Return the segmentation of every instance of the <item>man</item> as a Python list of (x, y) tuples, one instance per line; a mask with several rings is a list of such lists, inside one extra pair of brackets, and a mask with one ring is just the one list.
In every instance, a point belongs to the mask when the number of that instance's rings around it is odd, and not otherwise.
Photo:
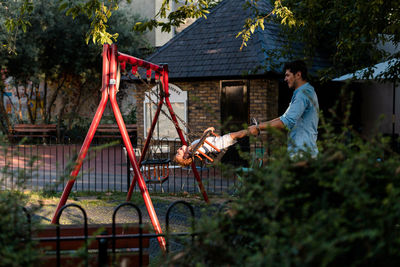
[(318, 116), (319, 108), (317, 96), (313, 87), (308, 83), (307, 76), (307, 67), (303, 61), (298, 60), (291, 62), (285, 64), (284, 68), (285, 76), (285, 80), (290, 88), (294, 90), (290, 104), (285, 113), (281, 116), (270, 121), (261, 123), (258, 125), (250, 126), (249, 130), (252, 134), (256, 134), (261, 130), (271, 127), (280, 129), (286, 128), (289, 130), (288, 135), (288, 151), (291, 157), (301, 156), (303, 152), (308, 151), (313, 158), (318, 154), (318, 150), (316, 142), (317, 138)]
[[(227, 142), (222, 142), (226, 145), (222, 147), (225, 148), (236, 143), (236, 139), (249, 135), (258, 135), (260, 131), (272, 127), (282, 129), (286, 128), (289, 130), (288, 135), (288, 151), (291, 157), (301, 156), (305, 152), (309, 152), (313, 158), (318, 155), (318, 150), (316, 142), (317, 138), (318, 116), (319, 108), (317, 96), (313, 87), (307, 82), (307, 68), (303, 61), (298, 60), (291, 62), (285, 64), (284, 68), (285, 76), (285, 80), (290, 88), (294, 90), (290, 104), (285, 113), (281, 116), (272, 120), (251, 126), (246, 130), (231, 133), (219, 138), (226, 138)], [(175, 161), (179, 164), (185, 166), (191, 164), (192, 160), (190, 156), (191, 152), (191, 148), (195, 146), (195, 142), (188, 147), (186, 145), (179, 148), (175, 157)], [(215, 151), (205, 151), (206, 153)]]

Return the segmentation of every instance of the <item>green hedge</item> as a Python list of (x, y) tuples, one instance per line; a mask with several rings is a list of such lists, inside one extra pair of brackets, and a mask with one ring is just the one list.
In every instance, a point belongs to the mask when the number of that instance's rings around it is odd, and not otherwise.
[(30, 238), (30, 227), (33, 227), (28, 222), (26, 214), (22, 208), (26, 203), (26, 196), (22, 193), (14, 191), (0, 191), (0, 266), (8, 267), (15, 266), (34, 266), (38, 259), (38, 251), (35, 246), (35, 244)]
[(320, 144), (320, 154), (315, 160), (307, 156), (296, 160), (290, 159), (279, 142), (271, 150), (273, 154), (270, 161), (262, 167), (240, 173), (242, 182), (233, 201), (226, 210), (211, 218), (204, 218), (198, 225), (199, 234), (194, 246), (188, 245), (184, 251), (172, 256), (167, 263), (177, 266), (370, 266), (400, 266), (400, 235), (399, 231), (400, 211), (400, 166), (399, 155), (392, 153), (388, 147), (388, 140), (380, 137), (366, 140), (355, 134), (348, 134), (351, 130), (343, 129), (343, 134), (334, 134), (328, 130), (321, 138), (326, 141)]

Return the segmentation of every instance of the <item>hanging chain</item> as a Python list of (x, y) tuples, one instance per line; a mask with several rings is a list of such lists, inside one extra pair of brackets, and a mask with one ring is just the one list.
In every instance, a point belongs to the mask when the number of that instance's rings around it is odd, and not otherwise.
[[(153, 105), (158, 106), (158, 103), (154, 102), (151, 98), (150, 94), (152, 94), (156, 96), (157, 99), (158, 97), (159, 96), (155, 94), (149, 84), (145, 82), (138, 72), (136, 72), (135, 75), (147, 88), (150, 92), (149, 95), (145, 94), (145, 96)], [(190, 136), (194, 136), (195, 135), (191, 133), (191, 129), (187, 123), (181, 118), (176, 114), (175, 115), (175, 116), (184, 126), (188, 131), (182, 129), (180, 130), (184, 133), (189, 144), (191, 144), (191, 140)], [(179, 123), (173, 120), (172, 117), (168, 114), (162, 109), (160, 111), (162, 112), (164, 116), (168, 119), (174, 124), (176, 128), (180, 128)], [(158, 80), (157, 79), (156, 83), (158, 87), (162, 81)], [(164, 94), (164, 89), (163, 92)]]

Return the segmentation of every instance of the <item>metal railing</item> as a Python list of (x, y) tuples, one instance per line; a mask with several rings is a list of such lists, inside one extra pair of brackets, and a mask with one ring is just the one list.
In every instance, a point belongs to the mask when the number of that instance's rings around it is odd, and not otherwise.
[[(76, 241), (83, 241), (84, 254), (81, 256), (85, 266), (88, 266), (88, 257), (89, 253), (88, 248), (89, 241), (98, 243), (96, 252), (90, 251), (91, 255), (98, 254), (98, 266), (107, 266), (110, 257), (115, 264), (116, 254), (116, 241), (123, 239), (137, 239), (139, 245), (131, 248), (137, 250), (139, 256), (138, 265), (143, 266), (143, 257), (145, 250), (150, 255), (150, 259), (161, 253), (160, 249), (156, 249), (143, 246), (143, 239), (154, 240), (160, 236), (166, 238), (166, 253), (177, 252), (177, 249), (171, 250), (170, 245), (176, 237), (180, 237), (180, 242), (182, 242), (181, 237), (186, 237), (191, 239), (192, 245), (197, 234), (195, 231), (195, 225), (196, 219), (194, 207), (187, 202), (180, 200), (169, 205), (165, 215), (165, 224), (166, 230), (165, 234), (143, 233), (142, 229), (144, 228), (142, 213), (138, 206), (130, 202), (126, 202), (119, 205), (115, 208), (112, 217), (112, 230), (111, 234), (97, 234), (92, 236), (88, 234), (88, 220), (85, 209), (76, 204), (69, 204), (62, 207), (57, 214), (56, 231), (55, 236), (43, 237), (36, 237), (33, 230), (31, 234), (31, 239), (35, 242), (46, 242), (47, 246), (51, 242), (55, 242), (56, 266), (61, 266), (61, 260), (63, 256), (61, 253), (61, 242)], [(83, 235), (71, 236), (62, 236), (60, 231), (63, 227), (60, 223), (60, 218), (63, 212), (70, 208), (77, 208), (82, 214), (81, 216), (83, 221), (81, 224)], [(137, 234), (116, 234), (116, 216), (122, 207), (128, 207), (133, 208), (136, 212), (137, 221), (139, 230)], [(170, 231), (172, 212), (178, 204), (187, 208), (189, 212), (180, 214), (185, 216), (184, 220), (179, 219), (179, 223), (186, 222), (190, 223), (184, 227), (191, 229), (188, 231), (183, 231), (180, 229), (174, 231)], [(27, 218), (27, 223), (31, 225), (31, 214), (24, 208)], [(111, 241), (111, 250), (107, 248)], [(102, 225), (96, 225), (100, 229)], [(78, 247), (73, 250), (82, 249)], [(29, 225), (29, 229), (33, 228)], [(187, 216), (190, 216), (189, 221)]]
[[(2, 171), (0, 175), (1, 188), (23, 187), (32, 190), (55, 191), (62, 191), (68, 179), (82, 144), (59, 144), (50, 140), (45, 144), (13, 144), (3, 145), (0, 149), (0, 167)], [(83, 163), (74, 186), (73, 190), (95, 192), (114, 191), (127, 192), (133, 178), (130, 169), (130, 164), (122, 144), (109, 144), (107, 139), (101, 143), (97, 142), (92, 143)], [(147, 185), (150, 192), (171, 193), (180, 193), (184, 192), (193, 193), (198, 193), (197, 183), (190, 168), (183, 168), (171, 161), (169, 165), (169, 178), (163, 183), (152, 183)], [(229, 192), (236, 183), (236, 177), (224, 173), (219, 165), (212, 166), (199, 161), (197, 167), (201, 178), (208, 193), (218, 193)], [(180, 141), (160, 140), (151, 144), (145, 159), (173, 159), (176, 151), (180, 145)], [(133, 141), (135, 154), (138, 161), (144, 142), (140, 138)], [(250, 152), (254, 154), (264, 150), (261, 143), (251, 144)], [(240, 164), (233, 168), (241, 168)]]

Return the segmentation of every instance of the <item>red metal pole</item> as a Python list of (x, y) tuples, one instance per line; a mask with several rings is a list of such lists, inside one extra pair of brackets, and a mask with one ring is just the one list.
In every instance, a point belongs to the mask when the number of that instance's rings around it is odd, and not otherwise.
[(118, 59), (119, 63), (121, 61), (128, 62), (129, 64), (136, 65), (140, 67), (142, 67), (146, 69), (150, 69), (159, 73), (162, 73), (163, 69), (163, 67), (146, 61), (135, 57), (118, 52)]
[[(177, 131), (183, 145), (187, 145), (187, 143), (183, 135), (178, 123), (174, 112), (171, 105), (169, 98), (168, 74), (168, 65), (164, 65), (163, 73), (162, 80), (163, 78), (163, 83), (165, 95), (165, 102), (167, 106), (172, 119), (174, 122), (175, 127)], [(192, 169), (200, 190), (206, 203), (210, 203), (209, 199), (203, 184), (200, 176), (195, 165), (194, 160), (191, 165)]]
[(102, 93), (102, 97), (99, 105), (92, 122), (81, 149), (76, 162), (75, 166), (70, 175), (70, 179), (64, 189), (63, 193), (61, 197), (58, 205), (52, 219), (51, 223), (56, 223), (56, 217), (58, 212), (65, 204), (68, 198), (77, 176), (79, 172), (90, 145), (100, 121), (106, 106), (108, 99), (108, 93), (107, 86), (108, 88), (109, 60), (109, 45), (103, 45), (103, 68)]
[[(130, 139), (124, 122), (119, 108), (116, 99), (116, 84), (110, 84), (110, 101), (115, 117), (117, 123), (123, 139), (132, 167), (144, 200), (150, 219), (157, 234), (162, 234), (161, 226), (159, 222), (147, 188), (136, 159)], [(110, 80), (116, 80), (117, 72), (117, 46), (113, 43), (111, 47), (110, 72)], [(157, 237), (159, 243), (161, 247), (165, 252), (166, 249), (166, 243), (164, 237)]]
[[(162, 80), (164, 87), (165, 97), (165, 101), (175, 125), (177, 131), (183, 145), (187, 145), (187, 143), (178, 124), (176, 117), (169, 100), (168, 77), (168, 66), (166, 65), (161, 66), (139, 59), (122, 53), (118, 53), (118, 60), (127, 62), (131, 64), (146, 68), (146, 69), (150, 69), (157, 72), (162, 75), (163, 79)], [(209, 200), (203, 185), (199, 174), (194, 163), (192, 163), (192, 169), (199, 186), (199, 188), (206, 202), (209, 203)], [(130, 200), (136, 181), (135, 176), (132, 181), (131, 185), (128, 191), (127, 200), (128, 201)], [(143, 150), (145, 153), (148, 145), (149, 138), (147, 138), (145, 146)], [(143, 151), (139, 162), (139, 168), (142, 159), (144, 155)], [(155, 124), (157, 118), (158, 120), (158, 115), (153, 121), (152, 128)]]

